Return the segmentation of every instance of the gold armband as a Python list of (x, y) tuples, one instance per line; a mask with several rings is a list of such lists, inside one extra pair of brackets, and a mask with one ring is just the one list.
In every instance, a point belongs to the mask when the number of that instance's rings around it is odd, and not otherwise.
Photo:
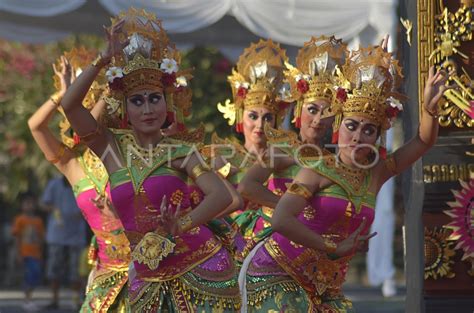
[(58, 152), (53, 159), (48, 159), (49, 162), (54, 164), (59, 162), (63, 156), (67, 147), (63, 144), (61, 144), (59, 149)]
[(386, 159), (385, 162), (385, 164), (387, 168), (392, 175), (397, 175), (397, 168), (393, 153), (392, 155), (391, 153)]
[(95, 130), (91, 132), (84, 135), (79, 135), (79, 138), (82, 140), (86, 141), (90, 139), (90, 138), (99, 134), (100, 134), (100, 124), (97, 124), (97, 126)]
[(192, 219), (190, 215), (189, 214), (179, 218), (178, 223), (179, 233), (181, 234), (187, 231), (191, 228), (192, 224)]
[(291, 184), (287, 184), (287, 193), (297, 195), (304, 198), (305, 199), (309, 199), (312, 195), (312, 194), (308, 189), (308, 188), (301, 184), (297, 182), (292, 182)]
[(51, 101), (58, 107), (59, 107), (61, 101), (63, 96), (58, 92), (57, 92), (53, 94), (50, 98)]
[(192, 168), (191, 171), (190, 177), (195, 181), (197, 180), (197, 178), (206, 173), (210, 171), (209, 167), (205, 166), (202, 165), (202, 164), (198, 164)]
[(215, 172), (221, 177), (221, 178), (226, 179), (227, 177), (230, 173), (231, 167), (231, 163), (229, 162), (227, 163)]

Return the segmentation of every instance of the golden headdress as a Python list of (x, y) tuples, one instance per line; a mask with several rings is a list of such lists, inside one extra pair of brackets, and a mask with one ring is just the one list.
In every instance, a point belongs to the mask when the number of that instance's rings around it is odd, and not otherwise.
[[(189, 70), (180, 70), (181, 55), (174, 45), (169, 39), (159, 19), (152, 13), (131, 8), (127, 12), (122, 12), (112, 20), (112, 27), (120, 21), (125, 19), (121, 41), (129, 39), (129, 44), (124, 48), (121, 54), (114, 57), (106, 73), (109, 84), (110, 95), (105, 99), (111, 108), (110, 112), (119, 112), (124, 122), (126, 120), (125, 99), (131, 93), (145, 89), (156, 88), (163, 90), (167, 104), (167, 117), (169, 122), (173, 122), (174, 113), (176, 115), (179, 129), (184, 128), (184, 117), (190, 114), (192, 92), (188, 85), (188, 81), (192, 78)], [(122, 127), (127, 127), (125, 122)]]
[(285, 64), (288, 60), (286, 53), (278, 44), (270, 40), (261, 40), (257, 43), (252, 44), (244, 50), (230, 76), (228, 76), (228, 81), (231, 86), (234, 101), (226, 100), (225, 105), (217, 104), (218, 109), (228, 121), (228, 125), (236, 124), (236, 129), (239, 133), (243, 131), (242, 120), (244, 109), (248, 109), (254, 107), (266, 107), (276, 115), (277, 123), (281, 122), (286, 111), (287, 103), (281, 101), (280, 93), (283, 86), (284, 80), (283, 72)]
[[(396, 91), (399, 87), (403, 77), (402, 70), (397, 61), (392, 55), (379, 46), (376, 47), (370, 46), (367, 48), (361, 48), (356, 51), (352, 51), (347, 59), (339, 78), (341, 83), (347, 90), (347, 99), (342, 104), (342, 113), (337, 116), (334, 125), (334, 133), (337, 134), (343, 116), (363, 116), (375, 123), (380, 129), (382, 133), (382, 138), (385, 131), (391, 127), (392, 121), (403, 108), (400, 99), (406, 98)], [(385, 149), (381, 141), (381, 148), (385, 154)]]
[[(64, 52), (64, 56), (69, 62), (76, 76), (79, 76), (83, 68), (87, 67), (93, 61), (97, 54), (97, 51), (83, 47), (74, 48), (70, 51)], [(99, 100), (106, 87), (105, 83), (105, 79), (103, 76), (99, 76), (93, 83), (85, 97), (82, 104), (90, 111)], [(79, 137), (73, 134), (70, 123), (67, 119), (61, 106), (58, 109), (64, 118), (59, 122), (60, 130), (61, 141), (67, 146), (71, 148), (79, 143)], [(61, 84), (57, 75), (54, 75), (54, 86), (57, 91), (61, 89)], [(56, 61), (56, 67), (59, 68), (60, 64), (60, 57)]]
[(347, 52), (345, 44), (341, 40), (334, 37), (319, 36), (321, 37), (312, 37), (310, 41), (306, 42), (298, 52), (296, 59), (296, 68), (288, 63), (286, 65), (285, 77), (290, 86), (290, 88), (285, 96), (288, 101), (297, 101), (294, 116), (294, 122), (296, 127), (301, 127), (301, 113), (303, 104), (312, 102), (321, 99), (326, 100), (332, 105), (323, 112), (322, 118), (333, 116), (338, 112), (336, 97), (337, 93), (336, 72), (337, 68), (343, 65)]

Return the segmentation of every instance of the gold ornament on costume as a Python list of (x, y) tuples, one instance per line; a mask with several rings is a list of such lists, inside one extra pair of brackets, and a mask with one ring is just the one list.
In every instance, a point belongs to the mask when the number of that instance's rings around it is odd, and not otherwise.
[(473, 236), (474, 230), (474, 179), (472, 179), (467, 183), (460, 180), (460, 182), (462, 189), (458, 191), (452, 191), (456, 201), (446, 203), (452, 208), (449, 210), (445, 210), (444, 213), (450, 216), (453, 220), (445, 227), (453, 230), (453, 231), (449, 239), (457, 241), (455, 248), (463, 251), (462, 261), (467, 261), (471, 263), (471, 269), (468, 273), (472, 276), (474, 276), (474, 240)]
[(171, 240), (160, 235), (156, 233), (149, 232), (142, 238), (135, 248), (132, 253), (132, 259), (138, 263), (147, 265), (151, 270), (157, 269), (161, 260), (174, 251), (175, 244)]
[(282, 95), (284, 99), (290, 102), (297, 101), (295, 112), (295, 117), (293, 121), (297, 127), (301, 127), (301, 113), (303, 104), (313, 102), (317, 100), (325, 100), (331, 105), (323, 111), (322, 118), (333, 116), (339, 111), (335, 106), (336, 100), (337, 77), (335, 76), (337, 68), (343, 65), (347, 52), (345, 44), (341, 40), (334, 37), (319, 36), (321, 37), (312, 37), (310, 41), (306, 42), (298, 52), (296, 59), (296, 68), (286, 62), (285, 77), (290, 86), (288, 92)]
[[(444, 68), (449, 71), (455, 69), (457, 73), (461, 69), (461, 75), (456, 74), (449, 76), (449, 83), (457, 86), (457, 89), (450, 89), (446, 91), (439, 104), (439, 121), (441, 126), (446, 127), (454, 126), (459, 128), (474, 127), (474, 100), (473, 81), (464, 67), (470, 65), (469, 60), (469, 46), (463, 48), (463, 42), (468, 42), (473, 40), (474, 23), (472, 22), (473, 6), (472, 2), (467, 1), (461, 4), (456, 12), (450, 12), (440, 1), (440, 14), (434, 16), (435, 23), (432, 36), (435, 49), (429, 54), (429, 61), (433, 61), (436, 67)], [(429, 33), (427, 38), (431, 38)], [(463, 62), (459, 62), (455, 59), (457, 59)]]
[(453, 278), (456, 274), (452, 271), (452, 267), (455, 261), (451, 258), (455, 255), (452, 245), (454, 243), (447, 241), (451, 231), (444, 229), (429, 229), (425, 227), (424, 235), (425, 241), (424, 247), (425, 261), (424, 276), (425, 280), (431, 278), (435, 280), (442, 278)]
[[(391, 120), (404, 108), (399, 100), (404, 97), (395, 91), (401, 83), (402, 73), (398, 61), (393, 58), (391, 53), (386, 52), (380, 47), (370, 47), (361, 49), (351, 52), (343, 68), (340, 79), (341, 83), (349, 87), (347, 99), (342, 106), (342, 113), (344, 117), (357, 115), (358, 116), (363, 116), (380, 126), (382, 130), (386, 130), (391, 127)], [(334, 126), (336, 131), (340, 124)]]
[(233, 102), (226, 100), (224, 105), (218, 102), (218, 109), (228, 121), (229, 125), (236, 124), (236, 128), (239, 133), (243, 131), (242, 124), (243, 110), (255, 107), (263, 107), (267, 108), (276, 115), (277, 123), (281, 122), (286, 111), (286, 103), (282, 102), (282, 98), (280, 94), (285, 87), (283, 79), (283, 72), (285, 64), (288, 60), (285, 51), (279, 45), (271, 40), (261, 40), (245, 49), (228, 79), (232, 89), (233, 98)]
[(141, 10), (130, 8), (127, 12), (122, 12), (116, 17), (112, 19), (112, 27), (120, 21), (125, 20), (120, 40), (124, 41), (128, 39), (129, 43), (123, 50), (121, 54), (117, 55), (112, 59), (111, 66), (107, 69), (106, 74), (109, 84), (110, 95), (105, 99), (109, 105), (109, 114), (118, 113), (122, 119), (121, 128), (128, 127), (126, 120), (125, 100), (128, 95), (146, 89), (158, 89), (163, 91), (167, 104), (167, 117), (169, 122), (174, 122), (174, 116), (176, 115), (179, 130), (184, 130), (184, 118), (190, 114), (192, 93), (188, 83), (192, 76), (189, 70), (181, 70), (179, 66), (181, 62), (181, 57), (180, 53), (169, 39), (160, 21), (154, 14)]

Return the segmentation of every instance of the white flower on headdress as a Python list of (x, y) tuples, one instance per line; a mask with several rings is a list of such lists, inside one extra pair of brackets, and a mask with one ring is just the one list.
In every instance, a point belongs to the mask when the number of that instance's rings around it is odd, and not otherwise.
[(180, 76), (176, 78), (176, 82), (177, 86), (186, 87), (187, 85), (187, 81), (185, 77), (184, 76)]
[(112, 83), (113, 82), (115, 78), (122, 78), (123, 76), (123, 72), (122, 68), (118, 67), (110, 67), (106, 72), (106, 76), (108, 80), (108, 82)]
[(298, 74), (294, 76), (296, 82), (301, 81), (299, 80), (303, 79), (307, 81), (310, 81), (311, 79), (311, 75), (305, 74)]
[(241, 87), (246, 88), (244, 89), (249, 89), (250, 85), (248, 82), (237, 82), (239, 81), (235, 82), (235, 88), (238, 89)]
[(387, 99), (387, 100), (391, 107), (398, 109), (400, 111), (404, 110), (403, 109), (403, 106), (401, 102), (397, 99), (391, 96)]
[(160, 69), (166, 73), (171, 74), (177, 72), (179, 68), (177, 62), (173, 59), (164, 58), (160, 66)]

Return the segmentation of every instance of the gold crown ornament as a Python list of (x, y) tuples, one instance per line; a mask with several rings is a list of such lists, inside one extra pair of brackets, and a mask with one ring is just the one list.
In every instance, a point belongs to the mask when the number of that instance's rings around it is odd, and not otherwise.
[[(79, 76), (83, 68), (87, 67), (94, 59), (98, 52), (92, 49), (87, 49), (82, 46), (63, 53), (63, 55), (68, 61), (70, 63), (75, 76)], [(103, 75), (99, 75), (90, 88), (83, 101), (83, 106), (90, 110), (92, 109), (99, 100), (106, 88), (105, 82), (105, 78)], [(80, 143), (79, 137), (72, 131), (71, 126), (65, 115), (61, 105), (57, 108), (63, 117), (63, 119), (59, 122), (61, 141), (70, 148), (72, 148)], [(54, 86), (57, 91), (61, 89), (61, 84), (58, 75), (53, 76), (54, 82)], [(55, 63), (57, 68), (60, 68), (60, 58), (58, 58)]]
[(280, 95), (284, 87), (284, 77), (283, 72), (285, 64), (288, 60), (286, 53), (278, 44), (270, 40), (261, 40), (257, 43), (254, 43), (244, 50), (230, 76), (228, 76), (228, 81), (231, 86), (233, 97), (233, 102), (226, 100), (224, 105), (218, 102), (218, 109), (228, 121), (229, 126), (235, 124), (237, 132), (243, 132), (243, 126), (242, 122), (243, 114), (243, 110), (255, 107), (264, 107), (269, 109), (276, 116), (277, 124), (281, 123), (288, 107), (288, 103), (283, 101)]
[[(403, 108), (400, 101), (406, 97), (397, 92), (403, 77), (401, 68), (398, 63), (398, 60), (394, 59), (391, 53), (387, 52), (382, 48), (378, 46), (370, 46), (366, 48), (360, 48), (356, 51), (352, 51), (347, 59), (339, 78), (342, 85), (347, 86), (347, 99), (342, 104), (341, 114), (338, 115), (334, 124), (334, 133), (337, 134), (339, 128), (343, 117), (354, 116), (364, 116), (379, 127), (382, 133), (381, 137), (383, 141), (385, 131), (390, 128), (394, 119)], [(386, 152), (382, 141), (380, 151), (383, 157)]]
[(128, 11), (122, 12), (112, 20), (111, 28), (121, 20), (125, 21), (122, 29), (121, 40), (129, 40), (129, 44), (124, 48), (121, 54), (115, 56), (106, 72), (109, 88), (109, 95), (106, 99), (109, 106), (109, 113), (114, 114), (118, 113), (122, 121), (120, 127), (128, 127), (125, 104), (127, 95), (146, 89), (153, 89), (157, 88), (163, 91), (167, 105), (167, 120), (173, 123), (175, 114), (180, 131), (184, 129), (184, 118), (190, 114), (192, 92), (187, 83), (192, 77), (190, 70), (180, 70), (181, 57), (180, 53), (169, 39), (159, 19), (155, 15), (144, 10), (138, 10), (132, 7)]
[(290, 87), (286, 96), (287, 101), (296, 101), (293, 121), (296, 127), (301, 128), (301, 114), (303, 104), (313, 102), (317, 100), (326, 100), (330, 105), (327, 109), (323, 111), (321, 118), (331, 117), (338, 113), (337, 88), (338, 83), (336, 73), (338, 68), (343, 65), (347, 52), (347, 45), (333, 36), (329, 37), (323, 36), (318, 37), (312, 37), (310, 41), (304, 43), (303, 47), (299, 50), (296, 59), (296, 67), (286, 62), (285, 78)]
[(383, 130), (388, 130), (391, 126), (391, 120), (404, 108), (399, 100), (405, 97), (396, 91), (400, 85), (403, 77), (401, 68), (396, 59), (394, 59), (391, 53), (385, 51), (380, 47), (374, 47), (370, 46), (367, 48), (361, 48), (356, 51), (352, 51), (344, 66), (342, 75), (346, 81), (349, 88), (346, 101), (342, 104), (342, 112), (343, 116), (352, 116), (356, 115), (365, 116), (373, 122)]

